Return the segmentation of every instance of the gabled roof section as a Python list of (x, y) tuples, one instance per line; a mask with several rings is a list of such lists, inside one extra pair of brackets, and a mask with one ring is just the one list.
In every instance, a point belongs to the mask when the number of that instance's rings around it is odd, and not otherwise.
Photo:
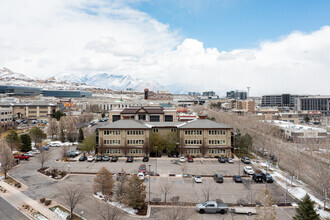
[(140, 111), (139, 110), (143, 109), (147, 112), (145, 113), (152, 114), (164, 114), (163, 107), (159, 106), (146, 106), (144, 107), (132, 107), (126, 108), (120, 113), (123, 114), (136, 114)]
[(143, 123), (143, 122), (135, 120), (129, 119), (122, 119), (124, 120), (119, 120), (115, 122), (107, 124), (107, 125), (100, 127), (100, 129), (151, 129)]
[(181, 129), (232, 129), (232, 127), (207, 119), (194, 119), (196, 120), (189, 121), (184, 124), (180, 126), (177, 126)]

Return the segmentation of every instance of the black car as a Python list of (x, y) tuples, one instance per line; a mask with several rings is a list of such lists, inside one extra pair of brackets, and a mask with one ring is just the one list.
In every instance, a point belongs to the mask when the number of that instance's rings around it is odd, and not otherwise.
[(104, 156), (103, 159), (103, 161), (110, 161), (110, 157), (108, 156)]
[(133, 160), (133, 156), (128, 156), (126, 162), (133, 162), (134, 158)]
[(116, 156), (112, 156), (111, 161), (112, 162), (117, 162), (118, 161), (118, 157)]
[(143, 161), (142, 159), (143, 162), (148, 162), (149, 161), (149, 157), (143, 157)]
[(265, 182), (269, 183), (273, 183), (273, 179), (271, 175), (268, 173), (264, 173), (262, 174), (262, 178)]
[(226, 161), (227, 160), (223, 157), (219, 157), (218, 160), (220, 163), (225, 163)]
[(214, 180), (218, 183), (223, 183), (223, 176), (220, 174), (215, 174), (214, 176)]
[(256, 173), (252, 175), (254, 176), (252, 177), (255, 182), (259, 182), (262, 183), (263, 181), (262, 175), (260, 173)]
[(95, 161), (100, 162), (98, 161), (102, 161), (102, 156), (96, 156), (96, 157)]
[(235, 175), (234, 177), (233, 175), (233, 180), (237, 183), (242, 183), (242, 179), (240, 175)]
[(87, 157), (85, 156), (81, 156), (79, 159), (79, 161), (83, 161), (87, 160)]

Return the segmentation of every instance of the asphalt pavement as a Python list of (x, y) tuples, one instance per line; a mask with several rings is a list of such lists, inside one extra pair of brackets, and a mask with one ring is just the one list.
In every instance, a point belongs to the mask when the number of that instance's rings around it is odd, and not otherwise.
[(18, 210), (1, 197), (0, 198), (0, 219), (3, 220), (28, 220), (28, 218)]

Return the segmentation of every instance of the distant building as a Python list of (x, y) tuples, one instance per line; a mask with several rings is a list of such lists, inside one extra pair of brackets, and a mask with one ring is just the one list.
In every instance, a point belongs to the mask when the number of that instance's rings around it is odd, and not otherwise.
[(149, 100), (149, 89), (144, 89), (144, 98), (145, 100)]
[(216, 96), (216, 95), (214, 91), (205, 91), (205, 93), (204, 91), (202, 95), (207, 97), (211, 97)]
[(0, 106), (0, 124), (1, 128), (6, 128), (7, 126), (12, 124), (13, 120), (13, 108), (8, 106), (9, 107), (5, 106)]
[(301, 97), (305, 97), (300, 95), (282, 94), (278, 94), (280, 95), (266, 95), (262, 96), (261, 105), (263, 107), (294, 107), (295, 103), (295, 99)]
[(41, 91), (41, 89), (40, 88), (28, 87), (16, 86), (0, 85), (0, 93), (9, 95), (10, 96), (33, 96), (40, 95)]
[(295, 106), (296, 110), (301, 111), (319, 111), (324, 115), (330, 116), (330, 96), (309, 96), (305, 97), (300, 97), (295, 100)]
[(176, 109), (166, 109), (160, 106), (143, 106), (141, 107), (134, 107), (126, 108), (122, 110), (115, 110), (109, 111), (109, 120), (110, 122), (114, 122), (123, 119), (128, 119), (126, 118), (134, 119), (140, 121), (161, 122), (173, 122), (177, 121), (177, 114)]
[(191, 96), (199, 96), (202, 94), (199, 92), (188, 92), (188, 95)]
[(51, 97), (68, 98), (91, 98), (92, 96), (92, 92), (83, 91), (79, 91), (61, 90), (42, 90), (42, 92), (43, 96), (47, 97)]
[(242, 110), (244, 112), (255, 113), (255, 102), (253, 101), (247, 100), (241, 101), (243, 100), (236, 100), (236, 102), (234, 102), (234, 109), (237, 110)]
[(247, 98), (247, 92), (243, 91), (240, 91), (236, 90), (234, 91), (230, 91), (226, 93), (226, 97), (231, 99), (242, 100), (246, 100)]

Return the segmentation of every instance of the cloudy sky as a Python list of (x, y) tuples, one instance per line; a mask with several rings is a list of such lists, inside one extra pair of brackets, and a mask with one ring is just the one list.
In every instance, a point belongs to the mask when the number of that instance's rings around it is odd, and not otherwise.
[(198, 91), (213, 90), (223, 97), (227, 90), (237, 89), (244, 90), (247, 86), (251, 86), (251, 95), (260, 95), (273, 93), (330, 94), (330, 1), (320, 1), (316, 2), (300, 0), (284, 1), (228, 0), (50, 0), (0, 0), (0, 66), (31, 76), (44, 77), (62, 73), (75, 74), (100, 73), (125, 74), (138, 78), (149, 80), (155, 80), (169, 88), (176, 87), (186, 91)]

